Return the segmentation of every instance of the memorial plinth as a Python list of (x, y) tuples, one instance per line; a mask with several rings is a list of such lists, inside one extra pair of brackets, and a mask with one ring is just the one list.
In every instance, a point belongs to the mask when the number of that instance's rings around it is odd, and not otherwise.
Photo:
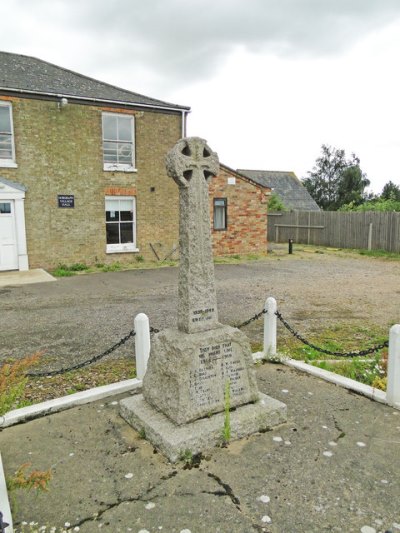
[(218, 323), (210, 222), (208, 181), (219, 173), (218, 155), (211, 150), (203, 139), (194, 137), (180, 140), (167, 155), (167, 171), (179, 186), (180, 216), (180, 258), (178, 292), (178, 328), (164, 330), (154, 336), (146, 374), (143, 381), (143, 394), (121, 401), (121, 414), (135, 429), (145, 432), (147, 439), (174, 463), (187, 450), (196, 453), (221, 443), (226, 404), (225, 392), (228, 385), (230, 390), (229, 398), (231, 439), (236, 439), (261, 430), (265, 430), (286, 421), (286, 405), (258, 392), (249, 340), (239, 329)]

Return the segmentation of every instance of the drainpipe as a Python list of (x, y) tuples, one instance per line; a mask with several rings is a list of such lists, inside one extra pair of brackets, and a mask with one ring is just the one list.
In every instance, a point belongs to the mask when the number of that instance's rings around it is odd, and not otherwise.
[(182, 123), (181, 127), (182, 131), (182, 138), (185, 138), (187, 134), (187, 116), (190, 111), (182, 110)]

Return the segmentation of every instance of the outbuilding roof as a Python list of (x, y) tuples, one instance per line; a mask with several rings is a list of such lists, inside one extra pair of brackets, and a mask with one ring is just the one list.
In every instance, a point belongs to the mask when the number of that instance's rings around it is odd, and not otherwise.
[(0, 94), (20, 93), (20, 94), (53, 97), (64, 97), (102, 103), (118, 103), (170, 110), (183, 111), (189, 111), (190, 107), (176, 105), (129, 91), (75, 72), (34, 57), (0, 51)]
[(258, 170), (238, 169), (238, 172), (265, 186), (269, 187), (279, 196), (286, 207), (291, 210), (318, 211), (321, 210), (315, 201), (297, 177), (294, 172), (286, 171), (274, 171)]
[(237, 178), (242, 179), (250, 183), (258, 188), (264, 189), (268, 189), (269, 191), (270, 187), (269, 186), (257, 181), (246, 175), (237, 170), (235, 170), (225, 164), (224, 164), (220, 162), (220, 168), (229, 173), (234, 177), (239, 177)]

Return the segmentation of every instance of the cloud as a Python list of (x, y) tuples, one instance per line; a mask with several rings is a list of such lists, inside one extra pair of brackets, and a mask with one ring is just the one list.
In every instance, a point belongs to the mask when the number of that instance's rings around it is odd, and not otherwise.
[(185, 78), (200, 78), (213, 72), (236, 47), (242, 47), (255, 53), (269, 51), (287, 56), (335, 54), (351, 46), (369, 32), (379, 28), (400, 16), (400, 2), (396, 0), (178, 0), (119, 0), (101, 3), (97, 0), (78, 2), (69, 0), (68, 6), (74, 5), (69, 17), (82, 31), (91, 32), (100, 44), (98, 54), (107, 56), (107, 48), (100, 43), (119, 41), (120, 57), (113, 59), (120, 62), (131, 60), (135, 62), (148, 65), (164, 77), (172, 76), (181, 80)]
[(395, 0), (166, 0), (57, 0), (11, 0), (11, 16), (17, 23), (20, 9), (24, 20), (29, 20), (34, 33), (34, 26), (43, 25), (60, 32), (60, 38), (68, 33), (72, 50), (79, 49), (86, 65), (90, 62), (101, 72), (99, 65), (104, 64), (116, 70), (126, 69), (151, 72), (152, 79), (165, 87), (194, 82), (213, 75), (224, 63), (229, 55), (238, 48), (255, 53), (268, 53), (288, 57), (300, 56), (311, 57), (338, 54), (352, 46), (370, 32), (377, 30), (400, 16), (400, 2)]

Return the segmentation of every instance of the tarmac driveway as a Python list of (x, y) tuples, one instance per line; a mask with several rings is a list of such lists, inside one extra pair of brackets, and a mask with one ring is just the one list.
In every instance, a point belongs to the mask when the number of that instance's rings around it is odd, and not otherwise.
[[(159, 329), (175, 326), (177, 318), (177, 290), (178, 268), (168, 267), (150, 270), (137, 270), (91, 274), (59, 279), (55, 282), (16, 286), (0, 287), (0, 358), (25, 356), (39, 350), (44, 351), (54, 367), (72, 364), (102, 352), (133, 329), (133, 320), (137, 313), (144, 312), (149, 316), (151, 325)], [(369, 258), (345, 253), (322, 253), (296, 251), (290, 256), (283, 249), (270, 255), (267, 259), (243, 264), (220, 264), (215, 267), (217, 295), (220, 322), (236, 325), (252, 316), (263, 308), (266, 297), (273, 296), (277, 299), (279, 311), (300, 331), (309, 334), (322, 327), (344, 321), (356, 324), (372, 325), (376, 324), (386, 329), (392, 324), (400, 321), (400, 262)], [(252, 341), (262, 341), (262, 321), (258, 320), (244, 329)], [(132, 348), (130, 344), (118, 350), (118, 355), (132, 354)]]

